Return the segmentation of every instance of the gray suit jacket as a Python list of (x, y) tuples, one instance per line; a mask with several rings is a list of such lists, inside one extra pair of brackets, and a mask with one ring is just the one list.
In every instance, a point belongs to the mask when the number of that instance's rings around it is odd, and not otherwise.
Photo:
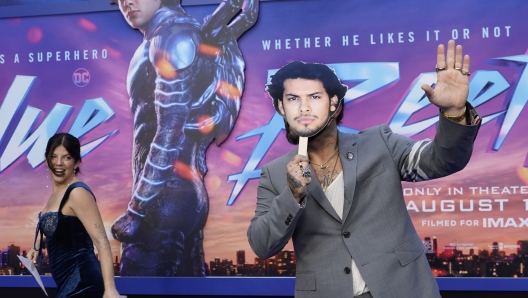
[(292, 237), (297, 261), (295, 297), (353, 297), (352, 275), (348, 273), (352, 257), (374, 298), (425, 298), (440, 297), (439, 290), (424, 254), (424, 246), (415, 229), (406, 208), (402, 191), (401, 180), (418, 181), (432, 179), (448, 175), (463, 169), (469, 161), (479, 125), (462, 125), (453, 122), (440, 115), (439, 125), (434, 140), (415, 141), (406, 137), (393, 133), (387, 125), (370, 128), (356, 135), (338, 133), (338, 144), (344, 173), (345, 193), (343, 221), (338, 216), (326, 197), (317, 179), (313, 179), (307, 188), (304, 208), (300, 208), (287, 185), (286, 165), (296, 153), (297, 149), (263, 166), (257, 193), (257, 204), (256, 211), (248, 230), (248, 239), (253, 250), (261, 259), (269, 258), (281, 251)]

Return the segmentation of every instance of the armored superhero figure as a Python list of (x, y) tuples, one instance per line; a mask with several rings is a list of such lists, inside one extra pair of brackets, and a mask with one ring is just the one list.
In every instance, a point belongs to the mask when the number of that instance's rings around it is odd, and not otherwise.
[(203, 244), (203, 230), (208, 212), (208, 196), (202, 179), (207, 171), (205, 160), (206, 149), (214, 139), (219, 145), (229, 134), (238, 115), (244, 83), (244, 62), (235, 40), (255, 23), (258, 15), (258, 0), (224, 0), (215, 12), (200, 23), (181, 8), (179, 1), (145, 0), (118, 0), (120, 9), (129, 24), (144, 33), (144, 39), (131, 60), (127, 80), (127, 85), (134, 122), (133, 141), (133, 180), (132, 197), (127, 210), (111, 225), (114, 238), (122, 242), (121, 276), (205, 276)]

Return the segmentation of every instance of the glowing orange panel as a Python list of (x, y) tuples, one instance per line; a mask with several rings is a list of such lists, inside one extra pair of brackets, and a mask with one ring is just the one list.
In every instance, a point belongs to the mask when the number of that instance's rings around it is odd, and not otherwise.
[(200, 117), (199, 117), (198, 121), (199, 125), (199, 131), (203, 134), (207, 134), (211, 132), (214, 128), (214, 122), (212, 118), (208, 115), (204, 115)]
[(172, 79), (176, 78), (177, 74), (177, 72), (171, 64), (170, 62), (165, 59), (161, 59), (156, 62), (156, 66), (160, 75), (165, 79)]
[(240, 90), (236, 87), (224, 81), (220, 81), (218, 85), (217, 86), (216, 93), (226, 98), (232, 99), (236, 99), (240, 98), (241, 94)]
[(230, 164), (235, 166), (239, 166), (241, 163), (241, 158), (235, 154), (227, 150), (223, 150), (221, 153), (221, 158), (226, 162)]
[(92, 22), (86, 19), (81, 17), (78, 22), (79, 26), (84, 29), (91, 32), (95, 32), (97, 30), (97, 26)]
[(198, 49), (200, 53), (210, 56), (217, 56), (222, 55), (222, 51), (220, 48), (205, 44), (200, 44)]
[(201, 179), (201, 176), (199, 172), (192, 168), (188, 165), (187, 164), (177, 160), (174, 164), (174, 169), (175, 173), (184, 179), (191, 181), (198, 179)]

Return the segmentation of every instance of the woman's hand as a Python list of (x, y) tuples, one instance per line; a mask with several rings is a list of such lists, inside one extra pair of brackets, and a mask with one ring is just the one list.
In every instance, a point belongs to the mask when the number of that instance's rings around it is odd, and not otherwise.
[(33, 248), (31, 248), (29, 252), (27, 254), (27, 258), (35, 263), (37, 262), (39, 254), (39, 251), (37, 251)]

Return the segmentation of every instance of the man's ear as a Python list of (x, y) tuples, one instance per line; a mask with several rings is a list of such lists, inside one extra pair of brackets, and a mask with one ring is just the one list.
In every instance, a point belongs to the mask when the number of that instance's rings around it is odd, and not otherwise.
[(277, 102), (278, 108), (280, 112), (280, 113), (283, 117), (285, 114), (283, 106), (283, 104), (282, 100), (278, 100)]
[(330, 100), (330, 110), (331, 112), (335, 112), (338, 107), (339, 100), (338, 99), (336, 95), (334, 95)]

